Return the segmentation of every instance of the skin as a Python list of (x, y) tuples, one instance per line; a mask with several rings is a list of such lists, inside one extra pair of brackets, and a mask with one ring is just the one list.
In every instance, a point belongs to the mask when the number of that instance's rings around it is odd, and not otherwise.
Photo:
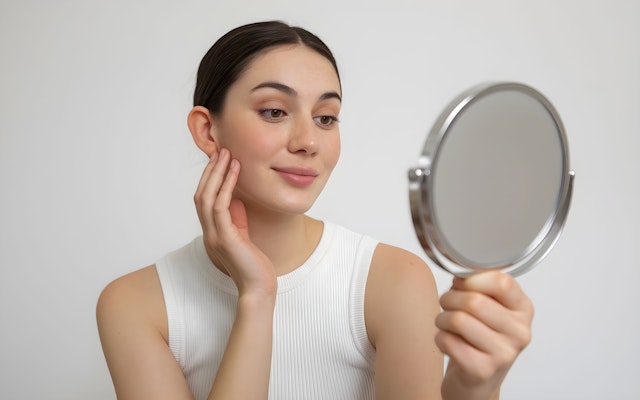
[[(267, 399), (269, 381), (273, 320), (278, 276), (296, 269), (313, 252), (322, 235), (323, 223), (305, 215), (322, 190), (338, 160), (341, 147), (337, 119), (341, 106), (339, 78), (328, 60), (302, 45), (274, 47), (258, 56), (230, 88), (220, 115), (211, 115), (204, 107), (194, 107), (187, 119), (195, 144), (210, 157), (194, 196), (207, 253), (216, 266), (233, 278), (239, 293), (236, 319), (208, 399)], [(498, 399), (500, 385), (520, 351), (529, 343), (533, 310), (531, 303), (512, 277), (494, 271), (463, 279), (454, 279), (452, 288), (439, 301), (432, 273), (419, 257), (396, 247), (380, 243), (374, 253), (365, 292), (365, 322), (370, 340), (376, 349), (375, 378), (376, 399)], [(168, 347), (167, 316), (154, 264), (115, 280), (104, 289), (97, 306), (97, 319), (102, 345), (119, 399), (189, 399), (193, 398), (180, 369)], [(451, 357), (443, 378), (443, 352)]]

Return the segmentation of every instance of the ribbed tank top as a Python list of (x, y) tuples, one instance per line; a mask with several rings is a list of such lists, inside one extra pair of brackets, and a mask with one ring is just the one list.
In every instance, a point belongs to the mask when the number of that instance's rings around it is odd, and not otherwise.
[[(334, 224), (325, 222), (322, 236), (315, 250), (303, 264), (292, 272), (278, 277), (278, 290), (274, 315), (272, 359), (269, 392), (269, 399), (345, 399), (353, 400), (374, 398), (374, 369), (375, 351), (368, 339), (364, 318), (364, 292), (370, 264), (377, 241)], [(185, 246), (165, 256), (155, 263), (163, 292), (168, 318), (169, 346), (181, 368), (196, 400), (206, 399), (212, 385), (234, 321), (238, 292), (232, 280), (212, 264), (205, 251), (201, 235)]]

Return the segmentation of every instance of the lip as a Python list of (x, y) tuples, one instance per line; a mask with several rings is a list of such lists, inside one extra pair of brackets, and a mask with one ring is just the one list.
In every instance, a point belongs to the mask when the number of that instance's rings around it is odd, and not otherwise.
[(275, 167), (274, 169), (285, 181), (294, 186), (299, 187), (306, 187), (311, 185), (315, 180), (318, 175), (317, 171), (313, 169), (309, 168), (299, 167)]

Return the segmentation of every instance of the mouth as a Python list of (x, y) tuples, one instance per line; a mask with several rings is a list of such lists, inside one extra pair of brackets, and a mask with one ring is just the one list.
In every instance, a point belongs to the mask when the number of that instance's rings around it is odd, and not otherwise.
[(318, 175), (318, 172), (314, 170), (309, 168), (291, 167), (283, 167), (281, 168), (273, 168), (286, 182), (294, 186), (299, 187), (306, 187), (311, 185), (315, 180)]

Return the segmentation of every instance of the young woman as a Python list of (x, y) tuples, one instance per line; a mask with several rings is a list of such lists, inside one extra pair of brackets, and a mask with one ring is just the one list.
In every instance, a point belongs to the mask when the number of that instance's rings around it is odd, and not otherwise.
[[(342, 91), (336, 63), (327, 45), (306, 30), (276, 22), (263, 22), (235, 28), (216, 42), (203, 59), (198, 72), (193, 108), (187, 118), (195, 144), (210, 157), (193, 198), (204, 234), (152, 265), (117, 279), (106, 287), (98, 301), (97, 316), (101, 340), (118, 399), (129, 399), (497, 399), (505, 375), (521, 350), (528, 344), (533, 311), (531, 303), (511, 276), (494, 271), (454, 280), (452, 288), (439, 301), (431, 271), (418, 256), (327, 221), (319, 221), (304, 215), (322, 190), (339, 158), (340, 148), (338, 121)], [(451, 357), (443, 378), (443, 353)]]

